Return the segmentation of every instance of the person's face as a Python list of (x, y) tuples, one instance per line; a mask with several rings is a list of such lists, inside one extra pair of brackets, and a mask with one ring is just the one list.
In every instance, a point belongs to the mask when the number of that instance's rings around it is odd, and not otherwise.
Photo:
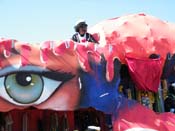
[[(64, 52), (64, 54), (60, 55), (55, 55), (52, 50), (48, 50), (42, 55), (41, 51), (40, 46), (36, 45), (29, 45), (29, 51), (22, 50), (22, 44), (16, 42), (14, 47), (16, 51), (9, 56), (4, 56), (4, 51), (0, 49), (0, 87), (1, 91), (0, 96), (0, 106), (1, 104), (0, 111), (7, 111), (16, 108), (25, 108), (31, 106), (35, 106), (36, 108), (43, 109), (67, 110), (71, 110), (75, 109), (79, 101), (80, 93), (78, 78), (78, 72), (77, 68), (78, 66), (78, 62), (76, 56), (74, 52), (68, 51)], [(47, 61), (44, 62), (41, 60), (44, 55), (48, 57)], [(26, 64), (21, 66), (21, 63)]]
[(87, 25), (81, 25), (79, 29), (79, 33), (81, 34), (85, 34), (87, 31)]

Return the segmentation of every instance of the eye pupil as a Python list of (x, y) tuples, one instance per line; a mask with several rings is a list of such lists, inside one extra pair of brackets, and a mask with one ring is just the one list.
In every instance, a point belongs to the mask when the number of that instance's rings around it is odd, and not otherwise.
[(27, 86), (31, 84), (32, 80), (32, 77), (30, 73), (25, 73), (27, 72), (23, 73), (25, 72), (18, 72), (20, 73), (16, 73), (16, 81), (19, 85), (23, 86)]

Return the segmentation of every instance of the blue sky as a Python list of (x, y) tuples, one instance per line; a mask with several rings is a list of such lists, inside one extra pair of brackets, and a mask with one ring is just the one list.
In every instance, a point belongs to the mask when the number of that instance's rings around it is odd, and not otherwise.
[(18, 39), (16, 40), (27, 42), (42, 42), (48, 40), (61, 40), (70, 38), (74, 32), (73, 28), (76, 21), (81, 18), (85, 19), (90, 27), (94, 25), (103, 20), (111, 18), (128, 14), (137, 13), (144, 13), (155, 16), (163, 20), (175, 23), (175, 16), (173, 12), (175, 12), (175, 0), (0, 0), (0, 37)]

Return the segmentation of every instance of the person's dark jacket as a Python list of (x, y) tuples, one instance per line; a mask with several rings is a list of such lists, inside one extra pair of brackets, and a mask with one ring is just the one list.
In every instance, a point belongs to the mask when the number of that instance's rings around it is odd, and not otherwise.
[[(98, 43), (91, 34), (87, 33), (86, 34), (86, 41), (94, 43)], [(78, 36), (78, 33), (76, 33), (72, 36), (72, 40), (76, 42), (79, 42), (80, 44), (80, 40)]]

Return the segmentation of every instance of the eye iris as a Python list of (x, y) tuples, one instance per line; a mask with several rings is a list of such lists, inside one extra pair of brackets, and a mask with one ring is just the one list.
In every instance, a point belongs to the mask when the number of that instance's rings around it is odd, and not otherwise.
[(8, 95), (15, 101), (22, 104), (29, 104), (34, 102), (38, 100), (40, 97), (43, 91), (44, 86), (42, 77), (36, 74), (32, 74), (25, 72), (21, 72), (12, 74), (6, 76), (5, 81), (5, 88)]
[(30, 85), (31, 81), (32, 83), (32, 78), (31, 74), (27, 73), (17, 73), (16, 76), (16, 81), (19, 85), (23, 86), (27, 86)]

